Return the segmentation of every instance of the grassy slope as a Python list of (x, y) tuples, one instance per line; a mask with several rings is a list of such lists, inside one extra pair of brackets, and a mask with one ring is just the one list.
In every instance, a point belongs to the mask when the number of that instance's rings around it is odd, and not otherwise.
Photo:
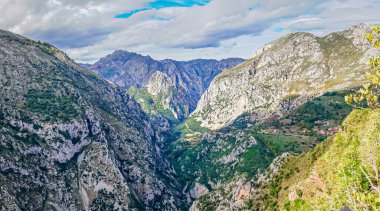
[(380, 209), (380, 198), (371, 187), (369, 182), (366, 178), (361, 169), (368, 173), (373, 174), (372, 168), (370, 166), (372, 154), (379, 168), (380, 152), (380, 109), (372, 110), (367, 109), (365, 110), (355, 110), (347, 117), (342, 126), (342, 130), (331, 138), (320, 144), (310, 152), (304, 155), (291, 157), (275, 181), (272, 186), (277, 187), (278, 202), (275, 198), (273, 204), (277, 204), (279, 209), (288, 210), (330, 210), (341, 209), (345, 206), (354, 210), (365, 210), (369, 209), (376, 210)]
[(168, 120), (172, 122), (177, 122), (177, 118), (174, 116), (173, 112), (169, 109), (164, 108), (162, 101), (166, 99), (172, 93), (167, 93), (167, 95), (163, 96), (155, 96), (149, 93), (146, 87), (141, 88), (139, 89), (133, 86), (128, 89), (128, 93), (139, 103), (143, 111), (149, 115), (157, 116), (161, 116)]

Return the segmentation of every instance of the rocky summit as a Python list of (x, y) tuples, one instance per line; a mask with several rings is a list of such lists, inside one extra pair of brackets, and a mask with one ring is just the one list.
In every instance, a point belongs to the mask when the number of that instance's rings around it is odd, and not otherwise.
[[(146, 94), (157, 96), (151, 87), (154, 86), (159, 89), (156, 85), (171, 86), (171, 89), (165, 89), (167, 93), (161, 93), (167, 96), (157, 101), (158, 106), (164, 105), (166, 111), (172, 113), (175, 119), (184, 119), (194, 110), (201, 96), (215, 76), (224, 70), (229, 69), (244, 61), (243, 59), (235, 58), (224, 59), (219, 61), (215, 60), (210, 60), (200, 59), (188, 61), (177, 61), (168, 59), (159, 61), (153, 59), (149, 56), (142, 56), (140, 54), (119, 50), (101, 59), (90, 67), (94, 71), (113, 83), (125, 88), (134, 87), (140, 89), (140, 88), (149, 87)], [(155, 81), (156, 79), (160, 80), (163, 77), (170, 78), (170, 83), (168, 80), (162, 81)], [(146, 90), (140, 90), (140, 94)], [(146, 104), (150, 102), (143, 102)]]
[(371, 47), (370, 43), (364, 38), (366, 33), (371, 32), (370, 26), (362, 24), (341, 32), (332, 33), (324, 37), (318, 37), (309, 33), (292, 33), (266, 45), (255, 52), (252, 58), (238, 66), (223, 72), (216, 77), (202, 96), (195, 111), (190, 115), (201, 122), (201, 126), (214, 130), (230, 124), (241, 115), (249, 113), (259, 121), (273, 115), (282, 115), (292, 109), (305, 102), (312, 96), (317, 96), (329, 91), (341, 90), (357, 86), (364, 80), (364, 72), (368, 70), (366, 63), (368, 59), (376, 55), (378, 51)]

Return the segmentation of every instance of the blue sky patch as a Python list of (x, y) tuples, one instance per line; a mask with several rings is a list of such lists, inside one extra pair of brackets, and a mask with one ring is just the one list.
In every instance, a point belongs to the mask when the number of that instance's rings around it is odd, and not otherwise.
[(150, 15), (150, 20), (166, 21), (168, 21), (174, 18), (167, 18), (153, 15), (151, 17)]
[(202, 6), (203, 6), (212, 1), (210, 0), (156, 0), (154, 1), (149, 3), (149, 7), (153, 9), (160, 9), (170, 7), (190, 7), (195, 5)]
[(128, 18), (133, 15), (139, 12), (149, 10), (148, 8), (140, 8), (142, 9), (137, 9), (126, 13), (120, 14), (115, 16), (115, 18)]
[(282, 27), (276, 27), (274, 30), (274, 31), (279, 33), (284, 31), (285, 29)]
[(155, 9), (158, 10), (163, 8), (174, 7), (191, 7), (195, 5), (202, 6), (203, 6), (211, 2), (211, 0), (154, 0), (156, 1), (151, 1), (147, 6), (146, 8), (142, 8), (130, 11), (126, 13), (120, 14), (115, 16), (115, 18), (128, 18), (135, 14), (143, 11)]

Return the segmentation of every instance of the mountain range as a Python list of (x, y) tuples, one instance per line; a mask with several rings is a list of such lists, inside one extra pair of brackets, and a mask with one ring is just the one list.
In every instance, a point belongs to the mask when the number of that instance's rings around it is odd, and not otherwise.
[(113, 83), (124, 88), (132, 88), (137, 100), (142, 104), (146, 105), (144, 108), (147, 113), (152, 114), (160, 109), (148, 109), (150, 101), (145, 98), (151, 98), (155, 105), (152, 107), (162, 107), (160, 114), (169, 119), (174, 120), (182, 120), (188, 116), (196, 107), (198, 101), (203, 93), (208, 87), (214, 77), (224, 70), (229, 69), (244, 61), (244, 59), (236, 58), (222, 59), (221, 61), (200, 59), (188, 61), (177, 61), (168, 59), (159, 61), (153, 59), (149, 56), (143, 56), (139, 54), (118, 50), (106, 56), (90, 66), (92, 70)]
[(233, 58), (218, 61), (200, 59), (189, 61), (159, 60), (126, 51), (118, 50), (93, 64), (77, 64), (62, 51), (45, 42), (35, 41), (0, 29), (0, 206), (2, 210), (302, 210), (380, 209), (377, 196), (380, 126), (379, 109), (355, 109), (345, 103), (345, 97), (367, 81), (363, 74), (371, 70), (366, 63), (368, 59), (379, 55), (379, 50), (371, 47), (365, 36), (372, 31), (370, 25), (363, 24), (322, 37), (302, 32), (289, 34), (262, 47), (248, 60)]

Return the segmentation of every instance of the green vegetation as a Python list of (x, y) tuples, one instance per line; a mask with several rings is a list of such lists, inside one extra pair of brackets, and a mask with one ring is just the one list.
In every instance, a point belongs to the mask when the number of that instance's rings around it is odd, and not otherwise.
[[(341, 209), (345, 206), (353, 210), (376, 210), (380, 209), (379, 175), (380, 159), (380, 109), (375, 110), (367, 109), (353, 111), (344, 122), (342, 126), (343, 130), (330, 139), (320, 144), (313, 150), (305, 155), (290, 157), (287, 163), (275, 180), (277, 186), (281, 187), (278, 200), (278, 208), (289, 210), (306, 210), (311, 207), (320, 210), (330, 210)], [(295, 192), (296, 198), (290, 201), (288, 195)]]
[(263, 133), (281, 136), (285, 136), (284, 140), (288, 139), (285, 137), (307, 141), (308, 140), (316, 140), (321, 141), (330, 136), (337, 131), (337, 127), (341, 124), (347, 115), (352, 111), (352, 107), (344, 103), (344, 97), (349, 91), (341, 91), (339, 92), (330, 92), (305, 103), (289, 114), (277, 120), (270, 121), (258, 126), (257, 126), (259, 133)]
[(65, 139), (70, 139), (71, 137), (68, 131), (62, 131), (60, 130), (58, 131), (60, 135), (61, 134)]
[(197, 139), (203, 133), (208, 131), (210, 130), (201, 126), (201, 122), (197, 120), (193, 117), (191, 117), (187, 119), (182, 123), (173, 129), (172, 130), (182, 135), (178, 138), (183, 138), (188, 140)]
[[(198, 175), (198, 181), (204, 185), (209, 186), (208, 181), (216, 182), (219, 180), (225, 181), (231, 179), (236, 175), (245, 173), (252, 177), (254, 177), (259, 169), (265, 169), (274, 157), (273, 153), (267, 150), (266, 146), (260, 141), (250, 146), (247, 146), (245, 151), (236, 155), (236, 159), (241, 159), (241, 162), (237, 162), (233, 158), (229, 161), (226, 160), (233, 150), (240, 146), (245, 142), (247, 138), (250, 138), (250, 134), (244, 134), (247, 136), (237, 139), (232, 135), (224, 137), (215, 138), (210, 140), (203, 140), (195, 145), (191, 145), (189, 141), (174, 142), (171, 147), (173, 151), (170, 152), (170, 158), (173, 162), (174, 167), (183, 173), (179, 174), (181, 180), (193, 182), (195, 175)], [(184, 171), (180, 170), (183, 165), (185, 167)]]
[(367, 109), (365, 110), (355, 110), (347, 117), (342, 126), (342, 130), (333, 137), (319, 144), (312, 150), (305, 154), (289, 156), (281, 170), (269, 184), (261, 184), (260, 188), (261, 192), (256, 197), (251, 209), (276, 210), (339, 210), (347, 207), (353, 210), (376, 210), (380, 209), (380, 192), (377, 191), (380, 186), (379, 180), (380, 156), (380, 109), (375, 110)]
[(68, 121), (75, 118), (79, 115), (78, 109), (76, 105), (74, 97), (69, 95), (68, 96), (58, 95), (51, 90), (44, 90), (32, 89), (25, 95), (26, 101), (23, 107), (26, 109), (44, 116), (48, 119), (53, 118), (59, 119), (63, 121)]
[[(2, 125), (0, 132), (6, 139), (14, 139), (20, 142), (18, 142), (18, 143), (24, 146), (28, 146), (43, 145), (45, 142), (45, 140), (35, 133), (26, 129), (22, 129), (19, 126), (11, 124), (9, 121), (0, 119), (0, 125)], [(0, 155), (11, 154), (16, 150), (16, 147), (8, 142), (9, 143), (5, 142), (4, 143), (1, 147), (0, 145)], [(20, 113), (20, 119), (25, 119), (25, 113), (21, 112)]]
[(114, 193), (110, 192), (105, 191), (107, 190), (102, 189), (97, 193), (96, 197), (91, 205), (91, 210), (113, 210), (117, 209), (115, 206), (116, 197)]
[(23, 45), (28, 45), (33, 46), (38, 48), (42, 51), (49, 55), (53, 56), (57, 53), (60, 52), (62, 52), (50, 44), (46, 42), (40, 41), (34, 41), (30, 39), (16, 36), (8, 36), (9, 41), (15, 41)]
[(139, 89), (133, 86), (128, 89), (128, 94), (130, 94), (140, 105), (144, 112), (150, 115), (161, 115), (165, 118), (169, 120), (170, 122), (174, 123), (178, 121), (177, 118), (170, 109), (168, 109), (164, 108), (163, 103), (163, 101), (172, 93), (167, 93), (167, 95), (163, 95), (155, 96), (149, 93), (146, 87), (142, 88)]
[[(229, 181), (237, 175), (245, 174), (249, 178), (254, 178), (259, 169), (263, 170), (267, 168), (272, 161), (274, 157), (278, 156), (285, 152), (289, 152), (298, 154), (307, 152), (315, 147), (318, 143), (338, 130), (338, 126), (353, 109), (344, 103), (344, 97), (347, 93), (347, 91), (327, 93), (308, 102), (289, 114), (279, 119), (275, 119), (252, 127), (247, 127), (248, 124), (249, 114), (245, 114), (231, 125), (216, 132), (210, 131), (201, 127), (199, 122), (194, 118), (190, 118), (170, 131), (164, 134), (169, 143), (168, 150), (169, 158), (183, 181), (193, 182), (195, 180), (207, 186), (209, 181)], [(233, 150), (245, 145), (251, 138), (255, 138), (257, 144), (245, 148), (242, 152), (235, 155), (235, 160), (226, 163), (220, 162), (226, 157), (233, 154)], [(269, 201), (272, 196), (268, 195), (263, 201)], [(274, 185), (273, 190), (278, 190), (278, 185)], [(327, 133), (319, 133), (322, 131)]]
[(278, 134), (257, 134), (257, 137), (265, 143), (268, 148), (269, 149), (273, 152), (277, 154), (279, 154), (285, 152), (289, 152), (300, 153), (305, 152), (309, 150), (314, 147), (316, 142), (311, 138), (307, 136), (286, 135)]
[(29, 42), (29, 44), (37, 47), (41, 50), (47, 54), (54, 56), (56, 52), (57, 53), (60, 52), (60, 51), (48, 43), (40, 41), (35, 42), (33, 41), (31, 42)]
[[(263, 187), (263, 194), (272, 196), (255, 206), (274, 209), (293, 210), (339, 210), (343, 209), (358, 210), (380, 210), (380, 112), (379, 108), (380, 69), (377, 69), (375, 75), (369, 73), (365, 74), (369, 82), (356, 92), (345, 97), (346, 102), (363, 110), (354, 110), (345, 120), (340, 131), (331, 138), (320, 144), (309, 153), (290, 157), (279, 173), (268, 187)], [(376, 37), (380, 32), (379, 26), (373, 26), (374, 34), (367, 34), (366, 37), (376, 48), (380, 49), (380, 40)], [(379, 57), (368, 61), (372, 69), (380, 66)], [(363, 109), (368, 106), (373, 109)]]
[[(363, 88), (359, 89), (356, 93), (348, 95), (345, 100), (349, 104), (359, 108), (363, 108), (364, 106), (368, 106), (374, 108), (380, 107), (380, 97), (379, 99), (380, 91), (380, 56), (369, 59), (368, 63), (372, 69), (375, 69), (375, 75), (368, 72), (366, 73), (366, 77), (369, 82), (363, 85)], [(380, 31), (379, 26), (373, 26), (372, 28), (374, 32), (372, 33), (366, 34), (366, 38), (375, 48), (380, 49)]]

